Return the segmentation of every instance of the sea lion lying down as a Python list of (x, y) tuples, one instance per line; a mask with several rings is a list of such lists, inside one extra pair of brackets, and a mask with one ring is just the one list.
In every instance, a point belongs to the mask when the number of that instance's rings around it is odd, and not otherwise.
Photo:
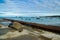
[(8, 25), (8, 26), (11, 30), (12, 31), (19, 31), (19, 32), (23, 31), (23, 27), (22, 24), (21, 24), (18, 22), (13, 22)]

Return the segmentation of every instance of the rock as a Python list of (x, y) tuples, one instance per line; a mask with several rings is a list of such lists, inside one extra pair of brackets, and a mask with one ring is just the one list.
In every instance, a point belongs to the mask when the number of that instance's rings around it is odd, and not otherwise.
[(53, 40), (60, 40), (60, 37), (55, 37), (53, 38), (51, 39)]
[(0, 24), (0, 29), (2, 27)]
[(2, 26), (3, 25), (0, 25), (0, 29)]
[(13, 22), (12, 27), (11, 25), (12, 30), (16, 30), (20, 32), (24, 29), (23, 28), (22, 24), (21, 24), (18, 22)]
[(3, 35), (0, 35), (0, 39), (2, 39), (13, 38), (18, 37), (24, 35), (29, 35), (29, 34), (28, 30), (25, 30), (25, 28), (22, 32), (14, 31), (15, 32), (10, 32), (10, 31)]
[(47, 38), (51, 39), (55, 37), (58, 37), (59, 35), (52, 33), (49, 32), (47, 33), (40, 34), (43, 36)]

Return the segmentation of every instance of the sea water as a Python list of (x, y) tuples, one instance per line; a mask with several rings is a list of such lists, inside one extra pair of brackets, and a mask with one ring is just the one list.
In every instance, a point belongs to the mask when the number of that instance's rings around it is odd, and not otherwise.
[[(34, 18), (32, 17), (19, 17), (21, 18), (17, 17), (11, 17), (7, 19), (11, 19), (21, 21), (29, 22), (41, 24), (50, 25), (60, 26), (60, 18), (58, 17), (37, 17), (39, 18), (35, 17)], [(2, 24), (8, 25), (10, 22), (2, 22)]]

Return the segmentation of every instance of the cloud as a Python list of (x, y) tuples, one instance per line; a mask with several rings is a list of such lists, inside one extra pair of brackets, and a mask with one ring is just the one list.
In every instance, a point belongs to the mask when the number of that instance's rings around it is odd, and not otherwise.
[[(59, 0), (4, 0), (2, 2), (5, 2), (6, 3), (0, 4), (0, 14), (1, 12), (5, 12), (3, 14), (5, 13), (5, 15), (7, 15), (8, 16), (8, 14), (13, 15), (13, 14), (16, 15), (16, 14), (19, 14), (20, 15), (21, 14), (22, 16), (25, 16), (26, 15), (27, 16), (27, 15), (31, 15), (32, 17), (35, 14), (35, 15), (40, 15), (41, 16), (42, 15), (43, 16), (43, 15), (50, 15), (50, 14), (53, 15), (54, 14), (55, 15), (55, 12), (57, 16), (57, 13), (60, 14), (60, 1)], [(51, 13), (49, 14), (49, 13)], [(40, 14), (42, 14), (40, 15)], [(1, 2), (0, 2), (1, 3)], [(32, 15), (31, 15), (32, 14)]]
[(0, 16), (5, 17), (13, 17), (20, 16), (24, 16), (25, 14), (16, 13), (8, 12), (1, 12)]
[[(18, 13), (6, 12), (1, 12), (0, 16), (3, 17), (17, 17), (15, 16), (20, 17), (18, 16), (27, 17), (32, 17), (44, 16), (51, 16), (56, 15), (60, 15), (59, 13), (50, 13), (52, 14), (48, 13), (26, 13), (28, 14), (24, 13)], [(39, 16), (37, 16), (37, 15), (38, 15)]]
[(16, 4), (17, 8), (19, 8), (20, 11), (23, 10), (23, 12), (31, 11), (36, 12), (36, 11), (43, 12), (60, 12), (56, 10), (59, 10), (60, 10), (59, 8), (60, 8), (59, 6), (60, 6), (60, 5), (55, 4), (57, 3), (56, 2), (59, 4), (60, 1), (56, 0), (32, 0), (34, 1), (30, 0), (14, 0), (12, 1)]
[(32, 0), (34, 1), (30, 0), (8, 0), (4, 1), (6, 2), (5, 6), (7, 6), (3, 8), (7, 9), (3, 11), (8, 11), (6, 10), (13, 12), (37, 12), (35, 11), (42, 12), (60, 12), (60, 11), (56, 11), (59, 10), (60, 10), (60, 4), (59, 6), (60, 2), (59, 4), (60, 1), (56, 0)]

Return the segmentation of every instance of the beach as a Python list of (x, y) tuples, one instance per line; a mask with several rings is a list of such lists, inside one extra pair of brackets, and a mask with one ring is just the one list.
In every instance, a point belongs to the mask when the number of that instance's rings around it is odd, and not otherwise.
[[(4, 26), (3, 25), (0, 29), (0, 40), (55, 40), (55, 38), (58, 40), (60, 39), (60, 35), (52, 32), (40, 29), (33, 28), (29, 26), (23, 25), (23, 31), (22, 32), (14, 31), (16, 32), (11, 32), (9, 28)], [(4, 34), (1, 34), (2, 33)]]

